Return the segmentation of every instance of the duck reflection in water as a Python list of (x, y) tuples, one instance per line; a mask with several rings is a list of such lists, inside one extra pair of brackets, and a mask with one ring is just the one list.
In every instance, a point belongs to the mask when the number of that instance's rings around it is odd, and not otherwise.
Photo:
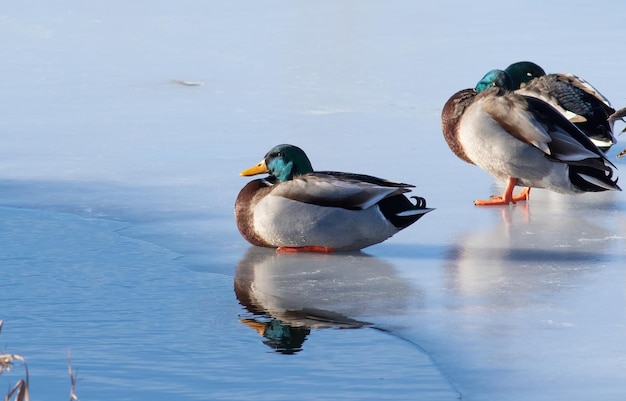
[(445, 265), (449, 290), (459, 296), (472, 297), (484, 297), (492, 307), (518, 307), (531, 302), (541, 293), (549, 294), (570, 287), (577, 287), (587, 275), (618, 256), (611, 250), (621, 238), (614, 235), (618, 230), (612, 217), (619, 207), (612, 192), (594, 197), (569, 198), (562, 195), (539, 191), (536, 196), (541, 198), (542, 208), (534, 208), (526, 203), (492, 210), (494, 214), (501, 214), (492, 227), (473, 230), (462, 236), (450, 247)]
[(277, 254), (274, 249), (251, 247), (237, 265), (234, 283), (234, 291), (241, 305), (245, 307), (248, 312), (239, 317), (240, 321), (264, 337), (263, 343), (281, 353), (292, 354), (301, 351), (304, 342), (313, 329), (328, 328), (351, 329), (372, 326), (368, 318), (400, 313), (406, 309), (410, 297), (415, 295), (416, 289), (396, 276), (396, 268), (384, 260), (359, 252), (344, 254)]
[(250, 318), (240, 319), (241, 322), (254, 329), (266, 339), (262, 342), (279, 353), (288, 354), (293, 354), (302, 350), (302, 346), (311, 330), (305, 326), (291, 326), (277, 319), (270, 319), (266, 321), (261, 321), (261, 318), (255, 317)]

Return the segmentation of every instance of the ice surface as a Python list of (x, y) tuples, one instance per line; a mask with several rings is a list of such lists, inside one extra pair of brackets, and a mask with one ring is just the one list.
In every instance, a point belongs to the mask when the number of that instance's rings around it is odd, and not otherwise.
[[(201, 400), (212, 389), (214, 399), (285, 399), (299, 389), (301, 398), (405, 399), (409, 398), (487, 400), (622, 400), (626, 394), (626, 320), (625, 311), (626, 209), (623, 192), (566, 197), (534, 189), (529, 204), (476, 209), (471, 202), (501, 190), (486, 173), (457, 159), (444, 143), (438, 123), (441, 107), (453, 92), (473, 85), (486, 71), (525, 59), (537, 62), (549, 72), (572, 72), (588, 80), (619, 108), (626, 103), (621, 75), (625, 59), (614, 45), (622, 36), (626, 4), (525, 2), (504, 5), (494, 2), (291, 2), (111, 1), (100, 4), (71, 0), (33, 1), (6, 3), (0, 11), (1, 104), (0, 197), (2, 220), (2, 344), (28, 357), (35, 394), (45, 400), (46, 389), (66, 389), (65, 354), (69, 347), (84, 376), (77, 393), (103, 399), (154, 399), (155, 395)], [(250, 247), (237, 233), (232, 214), (233, 200), (247, 179), (237, 176), (277, 143), (294, 143), (307, 151), (315, 168), (359, 172), (411, 183), (435, 211), (386, 242), (351, 256), (284, 258)], [(260, 316), (308, 325), (363, 325), (362, 330), (312, 330), (298, 353), (290, 357), (269, 352), (262, 337), (239, 320), (265, 321)], [(362, 377), (380, 381), (361, 380), (351, 388), (351, 357), (368, 370)], [(247, 305), (232, 289), (238, 281), (249, 291)], [(621, 142), (608, 155), (622, 171), (626, 159), (615, 160)], [(335, 379), (337, 393), (317, 386)], [(329, 352), (344, 347), (345, 355)]]

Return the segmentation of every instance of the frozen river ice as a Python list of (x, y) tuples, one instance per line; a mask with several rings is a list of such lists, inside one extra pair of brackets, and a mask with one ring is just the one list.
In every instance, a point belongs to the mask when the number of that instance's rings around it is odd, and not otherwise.
[[(574, 72), (591, 82), (618, 107), (626, 106), (626, 89), (621, 79), (625, 58), (614, 45), (623, 35), (624, 3), (528, 3), (502, 6), (494, 2), (314, 2), (112, 2), (92, 4), (70, 0), (50, 2), (38, 1), (9, 3), (0, 10), (1, 62), (0, 229), (0, 319), (4, 320), (0, 343), (6, 351), (27, 357), (33, 399), (57, 399), (68, 393), (67, 352), (80, 373), (76, 392), (81, 399), (269, 399), (311, 399), (622, 400), (626, 394), (626, 196), (621, 192), (570, 197), (534, 190), (529, 204), (476, 209), (471, 202), (501, 190), (486, 173), (457, 159), (445, 145), (439, 125), (440, 109), (451, 94), (474, 83), (487, 71), (524, 59), (534, 60), (550, 72)], [(411, 183), (435, 211), (387, 241), (356, 254), (278, 256), (271, 250), (252, 248), (238, 234), (232, 213), (234, 199), (247, 180), (237, 173), (258, 161), (271, 146), (290, 142), (304, 148), (316, 169), (358, 172)], [(621, 141), (608, 154), (622, 172), (626, 162), (614, 157), (625, 146)], [(14, 383), (22, 372), (18, 364), (0, 383)]]

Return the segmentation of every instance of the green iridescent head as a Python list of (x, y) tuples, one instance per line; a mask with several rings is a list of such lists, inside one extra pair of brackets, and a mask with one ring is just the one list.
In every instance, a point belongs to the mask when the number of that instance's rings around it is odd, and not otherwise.
[(243, 176), (248, 176), (265, 173), (269, 173), (281, 182), (287, 181), (292, 179), (296, 176), (313, 172), (312, 165), (303, 150), (296, 146), (287, 144), (282, 144), (274, 147), (268, 152), (260, 163), (240, 173)]
[(513, 63), (504, 70), (508, 73), (512, 80), (514, 89), (520, 88), (521, 84), (526, 83), (532, 80), (532, 79), (546, 75), (545, 71), (538, 65), (532, 62), (526, 61), (520, 61), (522, 62)]
[(489, 88), (496, 87), (502, 88), (508, 90), (513, 90), (513, 83), (509, 75), (505, 71), (496, 69), (488, 72), (476, 85), (475, 90), (479, 93)]

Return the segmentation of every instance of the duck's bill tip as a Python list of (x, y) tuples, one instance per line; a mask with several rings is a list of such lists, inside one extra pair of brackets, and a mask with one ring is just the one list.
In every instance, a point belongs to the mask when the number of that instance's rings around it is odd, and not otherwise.
[(259, 174), (268, 173), (269, 171), (267, 168), (265, 161), (264, 160), (262, 161), (256, 165), (245, 170), (244, 170), (238, 174), (241, 176), (251, 176)]

